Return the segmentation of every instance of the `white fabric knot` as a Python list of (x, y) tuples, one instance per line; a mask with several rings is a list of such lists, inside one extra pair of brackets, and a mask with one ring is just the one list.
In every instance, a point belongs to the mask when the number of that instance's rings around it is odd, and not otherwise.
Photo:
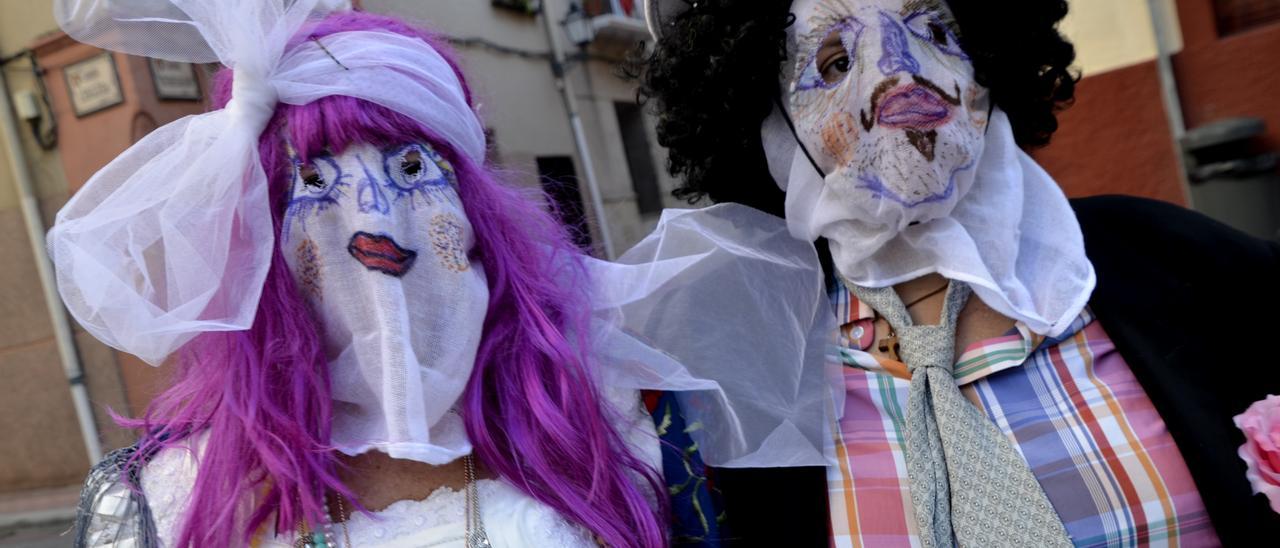
[(251, 70), (242, 70), (235, 71), (232, 87), (232, 96), (225, 109), (230, 119), (232, 127), (239, 131), (249, 131), (255, 138), (260, 135), (273, 116), (279, 97), (277, 90), (267, 77), (257, 75)]

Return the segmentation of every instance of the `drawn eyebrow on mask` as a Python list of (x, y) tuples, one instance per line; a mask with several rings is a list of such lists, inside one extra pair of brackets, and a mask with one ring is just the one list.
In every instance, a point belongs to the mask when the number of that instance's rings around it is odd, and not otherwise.
[(900, 13), (904, 17), (916, 12), (928, 10), (929, 11), (938, 11), (945, 8), (939, 0), (906, 0)]
[(941, 0), (907, 0), (899, 14), (904, 20), (923, 13), (933, 15), (957, 40), (961, 33), (954, 15)]
[(820, 2), (815, 8), (815, 13), (809, 16), (808, 21), (810, 30), (802, 36), (797, 38), (797, 44), (799, 51), (814, 53), (826, 40), (835, 26), (852, 16), (855, 9), (842, 0), (831, 0), (840, 6), (827, 5), (832, 2)]

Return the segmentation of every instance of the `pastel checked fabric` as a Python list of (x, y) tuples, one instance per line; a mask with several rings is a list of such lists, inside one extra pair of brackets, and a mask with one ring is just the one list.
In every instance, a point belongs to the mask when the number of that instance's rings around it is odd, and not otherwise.
[[(972, 345), (956, 361), (953, 373), (964, 397), (1006, 436), (1033, 473), (1076, 546), (1215, 546), (1219, 544), (1189, 473), (1162, 420), (1091, 312), (1086, 310), (1063, 335), (1050, 340), (1036, 335), (1020, 324), (1008, 334)], [(832, 281), (828, 291), (841, 323), (846, 401), (844, 417), (834, 431), (838, 465), (830, 468), (829, 479), (833, 547), (924, 546), (915, 518), (906, 462), (906, 410), (910, 403), (910, 380), (896, 375), (898, 370), (865, 352), (875, 337), (862, 335), (855, 326), (869, 326), (873, 308), (854, 297), (842, 283)]]

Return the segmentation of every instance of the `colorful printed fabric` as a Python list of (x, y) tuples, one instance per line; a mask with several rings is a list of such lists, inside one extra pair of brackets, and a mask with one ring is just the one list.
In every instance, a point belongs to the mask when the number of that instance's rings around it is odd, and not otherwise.
[[(954, 372), (965, 396), (999, 426), (1026, 459), (1077, 546), (1213, 546), (1219, 543), (1186, 465), (1157, 411), (1092, 313), (1086, 310), (1062, 336), (1048, 339), (1034, 335), (1021, 323), (1010, 334), (973, 344), (959, 358)], [(851, 295), (842, 284), (834, 283), (829, 292), (840, 321), (847, 395), (843, 417), (835, 431), (838, 466), (828, 469), (833, 547), (919, 546), (903, 454), (904, 410), (910, 383), (897, 368), (882, 363), (868, 353), (874, 312)]]
[(654, 420), (662, 446), (663, 472), (670, 498), (672, 525), (671, 537), (673, 546), (714, 548), (721, 545), (723, 515), (718, 492), (714, 488), (709, 477), (709, 471), (701, 460), (697, 447), (690, 434), (698, 425), (687, 425), (674, 394), (667, 392), (646, 392), (646, 404)]

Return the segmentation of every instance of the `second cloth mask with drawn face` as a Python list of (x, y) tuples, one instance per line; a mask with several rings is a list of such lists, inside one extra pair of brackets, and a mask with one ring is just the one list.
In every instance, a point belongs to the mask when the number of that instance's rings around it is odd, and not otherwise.
[(761, 128), (771, 174), (786, 192), (786, 218), (791, 235), (806, 241), (827, 239), (835, 269), (844, 280), (867, 287), (887, 287), (931, 273), (969, 283), (978, 297), (999, 313), (1022, 322), (1038, 334), (1056, 334), (1067, 328), (1087, 302), (1096, 281), (1084, 248), (1081, 230), (1068, 201), (1054, 180), (1018, 146), (1009, 116), (993, 106), (989, 91), (977, 83), (974, 66), (963, 47), (964, 36), (944, 0), (798, 0), (791, 6), (795, 21), (789, 30), (789, 62), (782, 72), (782, 107), (791, 115), (792, 128), (777, 110)]
[(972, 184), (977, 162), (982, 155), (989, 110), (988, 91), (975, 82), (973, 66), (960, 47), (960, 38), (952, 14), (940, 0), (798, 0), (792, 8), (796, 14), (789, 108), (795, 119), (798, 136), (825, 175), (829, 190), (864, 223), (881, 225), (887, 234), (903, 230), (908, 225), (947, 216)]
[(471, 451), (460, 416), (451, 411), (470, 378), (490, 297), (481, 265), (468, 259), (475, 237), (457, 192), (457, 181), (450, 164), (426, 143), (407, 143), (387, 148), (356, 144), (337, 155), (295, 160), (293, 187), (280, 243), (297, 284), (320, 321), (330, 367), (334, 403), (333, 442), (338, 450), (353, 455), (376, 449), (395, 457), (442, 465)]

